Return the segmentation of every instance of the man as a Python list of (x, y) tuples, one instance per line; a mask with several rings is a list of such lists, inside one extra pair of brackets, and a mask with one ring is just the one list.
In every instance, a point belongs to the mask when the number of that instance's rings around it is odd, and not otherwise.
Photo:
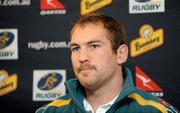
[(126, 61), (128, 57), (128, 46), (126, 45), (125, 36), (124, 30), (121, 24), (111, 17), (103, 14), (97, 13), (93, 13), (82, 16), (76, 23), (73, 27), (70, 34), (71, 38), (70, 48), (71, 50), (71, 58), (74, 71), (76, 75), (76, 79), (72, 79), (66, 82), (65, 84), (70, 94), (68, 94), (39, 109), (38, 109), (36, 113), (177, 113), (178, 111), (173, 107), (166, 103), (162, 100), (149, 94), (134, 87), (131, 72), (126, 68), (122, 66)]

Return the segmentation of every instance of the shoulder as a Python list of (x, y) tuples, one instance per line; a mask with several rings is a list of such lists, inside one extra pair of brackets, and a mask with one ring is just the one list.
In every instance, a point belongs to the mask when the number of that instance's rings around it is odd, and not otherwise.
[(164, 101), (164, 100), (154, 96), (148, 93), (138, 89), (135, 89), (135, 92), (129, 95), (128, 97), (130, 98), (142, 108), (145, 108), (146, 110), (149, 109), (149, 110), (163, 113), (179, 113), (179, 112), (176, 108)]
[(37, 109), (36, 113), (55, 113), (55, 110), (57, 112), (61, 112), (62, 113), (62, 110), (63, 112), (66, 108), (68, 111), (67, 107), (71, 104), (71, 99), (69, 95), (64, 95), (66, 96), (63, 96), (53, 101), (48, 104), (41, 107), (42, 108)]

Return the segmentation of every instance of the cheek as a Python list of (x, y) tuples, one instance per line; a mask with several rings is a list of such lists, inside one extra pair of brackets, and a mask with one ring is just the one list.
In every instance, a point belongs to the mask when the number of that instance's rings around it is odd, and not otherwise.
[(71, 61), (73, 70), (75, 73), (76, 76), (77, 74), (77, 66), (78, 68), (77, 64), (78, 64), (76, 60), (77, 59), (71, 56)]
[(98, 54), (94, 55), (95, 57), (94, 58), (95, 60), (94, 61), (96, 64), (104, 67), (104, 66), (108, 65), (109, 62), (111, 62), (111, 58), (110, 57), (106, 52), (106, 54), (102, 53), (104, 54)]
[(74, 68), (77, 63), (77, 58), (74, 57), (76, 56), (71, 55), (71, 60), (73, 67)]
[(109, 54), (105, 54), (104, 57), (101, 57), (99, 62), (100, 62), (102, 66), (103, 64), (106, 68), (112, 66), (113, 66), (116, 61), (116, 57), (113, 55)]

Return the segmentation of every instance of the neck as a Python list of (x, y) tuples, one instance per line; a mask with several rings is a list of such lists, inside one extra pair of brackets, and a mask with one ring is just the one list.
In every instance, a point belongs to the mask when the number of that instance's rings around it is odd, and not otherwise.
[(99, 106), (109, 102), (115, 98), (118, 94), (120, 94), (123, 84), (123, 81), (122, 70), (120, 74), (118, 74), (114, 75), (110, 80), (103, 85), (97, 89), (85, 89), (86, 97), (87, 100), (91, 105), (94, 111), (96, 111), (98, 107)]

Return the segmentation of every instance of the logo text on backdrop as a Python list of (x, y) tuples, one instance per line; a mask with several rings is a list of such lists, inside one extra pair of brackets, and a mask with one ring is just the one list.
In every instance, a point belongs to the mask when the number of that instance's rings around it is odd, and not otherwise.
[(165, 12), (165, 0), (129, 0), (129, 13), (133, 14), (144, 13), (152, 13), (161, 12)]
[(65, 14), (66, 12), (64, 5), (58, 0), (40, 0), (40, 7), (41, 9), (40, 14), (43, 15), (54, 15)]
[(140, 37), (139, 37), (135, 39), (130, 42), (130, 53), (131, 57), (135, 57), (146, 52), (158, 47), (162, 45), (164, 41), (163, 31), (164, 30), (160, 28), (160, 29), (155, 30), (149, 25), (143, 25), (140, 29), (139, 31)]
[(0, 60), (7, 60), (14, 59), (18, 59), (18, 38), (17, 40), (18, 36), (17, 29), (0, 29)]
[(150, 93), (151, 94), (155, 96), (161, 97), (165, 94), (163, 94), (163, 90), (151, 79), (150, 78), (147, 74), (145, 74), (137, 65), (136, 67), (136, 87)]
[(93, 12), (94, 11), (103, 7), (112, 3), (112, 0), (81, 0), (80, 7), (81, 5), (81, 15), (82, 15)]
[(17, 89), (17, 74), (8, 75), (8, 72), (4, 70), (0, 70), (0, 96), (4, 95)]
[(33, 100), (36, 101), (50, 101), (58, 98), (66, 93), (66, 89), (64, 83), (66, 80), (66, 71), (64, 70), (34, 70), (33, 75)]

